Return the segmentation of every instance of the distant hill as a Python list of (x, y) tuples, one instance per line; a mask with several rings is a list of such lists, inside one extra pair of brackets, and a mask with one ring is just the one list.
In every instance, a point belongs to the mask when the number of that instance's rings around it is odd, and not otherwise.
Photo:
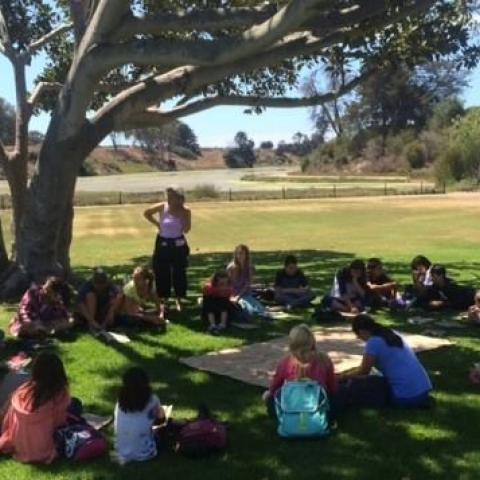
[[(97, 147), (87, 159), (82, 168), (80, 176), (109, 175), (127, 173), (138, 173), (154, 171), (173, 171), (219, 169), (227, 168), (225, 164), (223, 156), (226, 149), (220, 148), (201, 148), (201, 155), (196, 158), (186, 158), (172, 152), (167, 152), (163, 155), (159, 154), (150, 154), (137, 147), (129, 146), (120, 146), (116, 149), (109, 147)], [(257, 150), (257, 165), (299, 164), (299, 158), (290, 155), (279, 159), (272, 150)], [(30, 148), (30, 159), (32, 167), (38, 153), (39, 146), (33, 144)]]

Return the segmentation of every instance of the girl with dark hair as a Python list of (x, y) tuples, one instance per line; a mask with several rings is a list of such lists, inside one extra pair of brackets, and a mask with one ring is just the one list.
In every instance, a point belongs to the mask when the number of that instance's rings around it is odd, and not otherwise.
[(356, 336), (366, 342), (365, 352), (360, 366), (352, 372), (342, 376), (343, 379), (350, 378), (361, 379), (366, 382), (376, 376), (368, 376), (374, 366), (381, 372), (385, 380), (385, 386), (388, 390), (390, 401), (392, 405), (400, 407), (420, 407), (428, 405), (429, 399), (429, 394), (432, 389), (432, 385), (428, 375), (416, 356), (405, 340), (391, 329), (378, 324), (373, 318), (367, 315), (359, 315), (353, 319), (352, 329)]
[(367, 291), (366, 267), (364, 262), (358, 259), (351, 262), (349, 266), (338, 271), (335, 276), (332, 288), (329, 294), (325, 296), (322, 302), (325, 307), (338, 312), (358, 314), (364, 310)]
[(165, 419), (165, 413), (157, 396), (152, 391), (147, 373), (139, 367), (133, 367), (126, 371), (122, 378), (122, 385), (120, 389), (114, 415), (115, 445), (117, 459), (121, 465), (132, 461), (144, 461), (153, 458), (157, 455), (157, 448), (152, 427), (157, 421)]
[(208, 332), (213, 335), (218, 335), (227, 328), (233, 308), (230, 298), (232, 295), (232, 290), (227, 273), (224, 271), (219, 271), (214, 274), (208, 283), (203, 287), (202, 320), (208, 324)]
[(67, 413), (71, 400), (68, 389), (68, 383), (63, 364), (59, 357), (52, 353), (41, 353), (33, 362), (31, 379), (21, 386), (13, 393), (8, 410), (3, 421), (2, 432), (0, 439), (0, 452), (11, 455), (18, 461), (29, 463), (51, 463), (57, 456), (57, 451), (53, 439), (55, 430), (65, 424), (67, 419)]

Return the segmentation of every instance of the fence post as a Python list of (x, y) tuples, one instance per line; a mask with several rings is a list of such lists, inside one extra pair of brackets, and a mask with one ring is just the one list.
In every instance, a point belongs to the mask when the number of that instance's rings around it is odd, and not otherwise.
[(122, 197), (122, 193), (120, 190), (119, 195), (119, 205), (122, 205), (123, 201)]
[(446, 194), (446, 181), (443, 181), (443, 194)]
[(228, 199), (231, 203), (232, 199), (232, 192), (231, 187), (228, 192)]
[(385, 182), (384, 185), (384, 195), (387, 196), (388, 194), (387, 182)]
[(424, 192), (423, 183), (423, 179), (421, 182), (420, 191), (422, 195)]
[(286, 198), (286, 190), (284, 185), (282, 188), (282, 199), (285, 200)]
[(336, 184), (333, 184), (333, 197), (336, 198), (337, 196), (337, 191)]

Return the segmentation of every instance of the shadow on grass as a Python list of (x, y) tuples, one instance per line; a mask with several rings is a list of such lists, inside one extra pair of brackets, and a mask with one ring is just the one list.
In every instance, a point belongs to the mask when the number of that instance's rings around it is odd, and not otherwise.
[[(326, 440), (288, 442), (277, 437), (274, 424), (267, 418), (260, 396), (261, 389), (230, 379), (191, 369), (180, 364), (178, 358), (269, 339), (274, 335), (286, 334), (293, 325), (301, 321), (312, 322), (308, 311), (301, 315), (255, 331), (230, 331), (225, 337), (215, 338), (204, 335), (197, 305), (192, 300), (183, 314), (172, 316), (173, 322), (166, 336), (147, 331), (132, 334), (133, 342), (125, 345), (114, 344), (106, 350), (86, 335), (81, 337), (78, 345), (61, 345), (68, 357), (81, 364), (81, 373), (85, 378), (78, 379), (79, 395), (96, 390), (90, 405), (100, 413), (110, 413), (113, 409), (121, 376), (127, 366), (140, 365), (149, 373), (155, 391), (165, 404), (173, 403), (178, 416), (192, 416), (199, 402), (204, 401), (229, 424), (229, 449), (224, 456), (195, 462), (169, 453), (154, 461), (121, 468), (105, 460), (83, 465), (73, 465), (62, 462), (50, 467), (41, 467), (35, 470), (40, 474), (92, 480), (154, 478), (159, 475), (165, 478), (194, 479), (201, 475), (209, 479), (284, 479), (307, 480), (320, 478), (344, 480), (379, 479), (474, 479), (478, 478), (480, 457), (480, 437), (477, 432), (480, 421), (480, 396), (467, 380), (468, 367), (480, 358), (480, 346), (477, 330), (467, 329), (451, 332), (456, 346), (424, 353), (421, 357), (434, 382), (437, 404), (434, 409), (417, 411), (397, 410), (350, 412), (340, 419), (338, 431)], [(351, 253), (319, 251), (295, 251), (312, 285), (319, 293), (328, 291), (334, 272), (355, 258)], [(192, 255), (189, 270), (191, 297), (199, 295), (201, 285), (212, 272), (228, 263), (231, 253)], [(255, 252), (254, 259), (260, 280), (271, 283), (287, 252)], [(406, 315), (380, 312), (376, 318), (404, 330), (421, 333), (422, 328), (405, 324)], [(149, 257), (138, 257), (127, 264), (107, 269), (110, 274), (120, 278), (131, 272), (135, 265), (148, 263)], [(480, 264), (456, 263), (445, 265), (461, 279), (479, 268)], [(401, 281), (408, 281), (408, 265), (386, 261), (387, 270)], [(77, 273), (88, 276), (88, 267), (77, 267)]]

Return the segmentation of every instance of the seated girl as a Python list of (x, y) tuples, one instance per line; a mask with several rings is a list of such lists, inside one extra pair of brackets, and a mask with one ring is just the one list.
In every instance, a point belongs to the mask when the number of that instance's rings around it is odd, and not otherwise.
[(368, 382), (372, 380), (378, 380), (375, 375), (370, 376), (373, 366), (381, 372), (385, 380), (384, 387), (392, 405), (399, 407), (424, 407), (429, 405), (429, 395), (432, 389), (432, 385), (427, 373), (413, 351), (401, 336), (392, 330), (377, 323), (370, 316), (362, 314), (354, 318), (352, 325), (352, 329), (356, 336), (366, 342), (362, 363), (358, 368), (341, 376), (342, 379), (355, 379), (361, 382)]
[(233, 305), (230, 300), (232, 296), (232, 289), (230, 285), (228, 276), (226, 272), (221, 271), (214, 274), (209, 282), (203, 289), (202, 320), (208, 324), (208, 332), (213, 335), (217, 335), (227, 328), (232, 313)]
[(235, 249), (232, 261), (227, 267), (227, 273), (233, 293), (232, 302), (238, 305), (249, 318), (256, 316), (268, 319), (272, 319), (272, 315), (263, 304), (252, 295), (252, 283), (254, 275), (254, 268), (251, 262), (249, 248), (245, 245), (238, 245)]
[(468, 312), (467, 320), (471, 323), (476, 325), (480, 325), (480, 290), (477, 290), (475, 294), (474, 300), (474, 304), (469, 307)]
[(49, 277), (43, 285), (33, 284), (25, 293), (21, 299), (17, 314), (10, 323), (10, 331), (12, 335), (24, 338), (42, 338), (51, 335), (55, 335), (66, 331), (73, 327), (73, 321), (63, 302), (62, 295), (64, 287), (64, 283), (61, 279), (54, 277)]
[(318, 351), (314, 335), (307, 325), (302, 324), (295, 327), (290, 331), (289, 338), (289, 349), (290, 353), (281, 361), (277, 367), (269, 389), (263, 394), (263, 398), (267, 404), (268, 411), (271, 415), (275, 416), (274, 400), (284, 383), (288, 381), (294, 381), (303, 378), (308, 378), (317, 382), (324, 388), (330, 399), (336, 394), (337, 388), (337, 384), (333, 364), (328, 355)]
[(57, 458), (57, 452), (54, 442), (54, 431), (66, 423), (68, 410), (71, 403), (66, 375), (63, 364), (59, 357), (51, 353), (41, 353), (33, 362), (31, 379), (17, 389), (12, 396), (2, 426), (2, 433), (0, 437), (0, 452), (5, 454), (12, 455), (15, 460), (27, 463), (50, 463)]
[[(144, 322), (156, 326), (165, 326), (166, 323), (164, 315), (164, 310), (156, 293), (153, 273), (147, 267), (136, 267), (133, 272), (132, 278), (123, 288), (123, 301), (121, 302), (120, 315), (129, 317), (137, 321)], [(152, 312), (147, 310), (146, 303), (155, 303), (156, 310)]]
[(368, 298), (368, 303), (370, 307), (377, 308), (387, 306), (396, 299), (398, 284), (389, 277), (385, 272), (382, 261), (378, 258), (370, 258), (367, 262), (367, 276)]
[(275, 301), (281, 305), (285, 305), (287, 309), (308, 307), (310, 302), (316, 297), (308, 285), (308, 280), (298, 266), (297, 258), (292, 255), (288, 255), (285, 259), (284, 268), (277, 272), (275, 280)]
[(115, 453), (120, 464), (135, 461), (144, 461), (154, 458), (157, 454), (157, 447), (152, 426), (157, 422), (165, 419), (165, 413), (157, 396), (152, 393), (148, 376), (144, 370), (135, 366), (126, 371), (122, 379), (122, 383), (114, 413)]
[(333, 285), (329, 295), (325, 296), (322, 302), (323, 306), (335, 311), (346, 313), (358, 314), (364, 310), (366, 302), (367, 289), (366, 272), (365, 263), (361, 260), (355, 260), (348, 266), (338, 271), (335, 276)]
[(475, 294), (475, 290), (471, 287), (459, 285), (447, 276), (446, 268), (441, 265), (434, 265), (431, 269), (432, 285), (429, 290), (429, 301), (428, 308), (434, 310), (443, 310), (447, 309), (459, 311), (466, 311), (474, 302)]

